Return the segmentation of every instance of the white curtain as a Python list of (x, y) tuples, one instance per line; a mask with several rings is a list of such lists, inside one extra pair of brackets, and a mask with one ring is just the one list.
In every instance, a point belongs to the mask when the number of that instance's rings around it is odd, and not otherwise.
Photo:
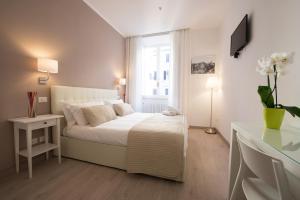
[(170, 83), (170, 89), (168, 101), (169, 105), (177, 109), (181, 112), (187, 116), (188, 90), (189, 85), (188, 78), (190, 75), (190, 67), (191, 63), (190, 50), (190, 33), (188, 29), (184, 29), (186, 30), (181, 30), (175, 31), (171, 33), (171, 58)]
[(126, 39), (126, 76), (127, 80), (126, 101), (130, 103), (137, 112), (141, 112), (142, 110), (142, 56), (142, 38), (140, 37), (131, 37)]

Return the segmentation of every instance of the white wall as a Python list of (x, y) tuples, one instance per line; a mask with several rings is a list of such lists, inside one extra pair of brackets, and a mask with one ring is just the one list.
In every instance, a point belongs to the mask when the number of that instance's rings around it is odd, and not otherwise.
[[(188, 105), (189, 111), (188, 113), (189, 117), (189, 124), (192, 126), (209, 126), (210, 112), (210, 91), (205, 87), (207, 78), (212, 75), (189, 75), (189, 107)], [(191, 57), (207, 55), (214, 55), (218, 58), (219, 49), (220, 39), (219, 35), (220, 29), (212, 29), (200, 30), (192, 29), (190, 33), (191, 39)], [(218, 62), (216, 68), (216, 73), (219, 73)], [(215, 123), (217, 121), (217, 117), (213, 117)], [(216, 110), (214, 108), (214, 113)]]
[[(258, 84), (265, 84), (265, 78), (259, 75), (255, 70), (257, 63), (257, 59), (265, 55), (270, 55), (272, 52), (291, 51), (295, 52), (294, 63), (293, 65), (288, 66), (289, 72), (286, 76), (280, 78), (279, 87), (279, 101), (283, 104), (300, 106), (300, 41), (300, 14), (299, 10), (300, 6), (300, 1), (296, 0), (231, 0), (225, 21), (222, 28), (220, 41), (222, 41), (220, 52), (220, 76), (222, 80), (222, 92), (218, 100), (218, 118), (217, 127), (228, 141), (230, 138), (230, 123), (233, 121), (258, 121), (262, 122), (262, 106), (256, 91)], [(239, 59), (235, 59), (229, 56), (230, 44), (230, 36), (246, 13), (250, 15), (252, 27), (252, 39), (248, 46), (242, 51)], [(300, 124), (300, 119), (292, 119), (286, 112), (285, 123)]]

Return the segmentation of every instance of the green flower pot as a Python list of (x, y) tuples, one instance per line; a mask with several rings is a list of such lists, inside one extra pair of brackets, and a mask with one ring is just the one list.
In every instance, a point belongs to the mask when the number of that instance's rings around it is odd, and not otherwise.
[(285, 109), (273, 108), (264, 108), (264, 117), (265, 127), (271, 129), (275, 129), (279, 130), (281, 127), (285, 112)]

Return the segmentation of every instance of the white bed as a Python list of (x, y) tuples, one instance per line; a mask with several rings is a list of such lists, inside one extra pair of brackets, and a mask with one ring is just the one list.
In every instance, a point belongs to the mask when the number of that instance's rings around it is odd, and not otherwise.
[(131, 128), (140, 122), (153, 115), (154, 114), (148, 113), (139, 113), (138, 112), (122, 117), (118, 117), (117, 119), (104, 123), (96, 127), (92, 127), (88, 125), (84, 126), (75, 125), (70, 128), (64, 128), (63, 135), (65, 136), (87, 141), (95, 142), (103, 144), (123, 146), (127, 146), (127, 140), (128, 134)]
[[(63, 156), (89, 162), (111, 167), (127, 170), (127, 142), (128, 134), (131, 128), (155, 114), (147, 113), (134, 113), (123, 117), (118, 117), (117, 119), (107, 122), (96, 127), (75, 125), (70, 128), (66, 127), (64, 120), (62, 120), (62, 125), (61, 148)], [(110, 90), (86, 88), (59, 86), (51, 86), (51, 110), (53, 114), (62, 114), (62, 102), (94, 102), (98, 101), (119, 99), (119, 97), (116, 90)], [(185, 137), (184, 146), (185, 152), (187, 147), (187, 137)], [(175, 180), (183, 181), (181, 177), (174, 179)]]

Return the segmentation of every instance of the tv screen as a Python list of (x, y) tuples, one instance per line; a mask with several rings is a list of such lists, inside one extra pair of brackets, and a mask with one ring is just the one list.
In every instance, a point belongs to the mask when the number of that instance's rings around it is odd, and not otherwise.
[(240, 51), (247, 45), (249, 37), (248, 34), (248, 15), (246, 15), (240, 23), (236, 29), (231, 36), (231, 44), (230, 55), (235, 57), (236, 59), (238, 56)]

